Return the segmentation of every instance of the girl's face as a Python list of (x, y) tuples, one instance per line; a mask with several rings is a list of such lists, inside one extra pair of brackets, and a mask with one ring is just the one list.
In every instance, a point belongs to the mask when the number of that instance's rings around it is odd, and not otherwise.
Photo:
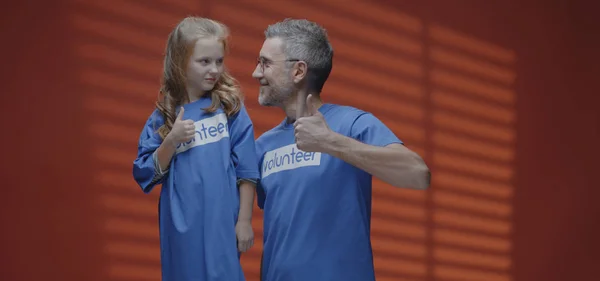
[(215, 38), (203, 38), (196, 41), (195, 45), (188, 63), (186, 75), (187, 75), (187, 91), (191, 101), (199, 98), (207, 92), (213, 89), (224, 70), (223, 59), (224, 61), (224, 52), (223, 43)]

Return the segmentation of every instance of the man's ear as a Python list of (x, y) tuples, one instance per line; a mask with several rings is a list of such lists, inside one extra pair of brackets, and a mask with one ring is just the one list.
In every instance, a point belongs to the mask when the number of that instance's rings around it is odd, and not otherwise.
[(293, 71), (292, 70), (293, 76), (293, 81), (296, 83), (300, 83), (307, 75), (308, 67), (305, 61), (298, 61), (295, 65)]

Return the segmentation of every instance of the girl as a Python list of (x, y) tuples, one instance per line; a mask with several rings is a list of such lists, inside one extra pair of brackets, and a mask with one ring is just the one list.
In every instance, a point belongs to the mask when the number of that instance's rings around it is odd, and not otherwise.
[(239, 253), (247, 251), (253, 244), (253, 235), (251, 219), (256, 180), (259, 176), (257, 156), (255, 150), (253, 126), (244, 106), (237, 82), (224, 69), (223, 60), (227, 44), (228, 28), (217, 21), (189, 16), (179, 23), (169, 36), (167, 42), (161, 91), (162, 98), (157, 102), (156, 109), (148, 119), (140, 137), (137, 156), (133, 166), (133, 176), (145, 193), (150, 192), (155, 185), (162, 183), (159, 205), (159, 221), (162, 273), (162, 281), (213, 280), (245, 280), (239, 261)]

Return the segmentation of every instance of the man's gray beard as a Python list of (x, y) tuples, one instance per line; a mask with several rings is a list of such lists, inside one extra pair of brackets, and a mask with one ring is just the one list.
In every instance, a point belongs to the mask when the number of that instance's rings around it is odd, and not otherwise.
[[(271, 95), (268, 96), (267, 99), (263, 100), (265, 102), (262, 106), (277, 107), (282, 107), (285, 101), (291, 97), (293, 92), (293, 86), (289, 86), (279, 91), (275, 90), (274, 88), (270, 88)], [(259, 94), (262, 95), (262, 93)]]

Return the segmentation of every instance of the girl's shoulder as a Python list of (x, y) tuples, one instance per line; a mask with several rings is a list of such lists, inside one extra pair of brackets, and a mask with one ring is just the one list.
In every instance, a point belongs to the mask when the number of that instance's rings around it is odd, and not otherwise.
[(149, 116), (148, 116), (144, 126), (143, 131), (147, 132), (147, 134), (155, 134), (157, 133), (159, 128), (164, 125), (165, 122), (162, 114), (159, 109), (154, 109)]
[(157, 124), (161, 127), (164, 123), (164, 118), (162, 113), (156, 108), (155, 108), (150, 115), (147, 120), (147, 124), (151, 123), (153, 124)]

